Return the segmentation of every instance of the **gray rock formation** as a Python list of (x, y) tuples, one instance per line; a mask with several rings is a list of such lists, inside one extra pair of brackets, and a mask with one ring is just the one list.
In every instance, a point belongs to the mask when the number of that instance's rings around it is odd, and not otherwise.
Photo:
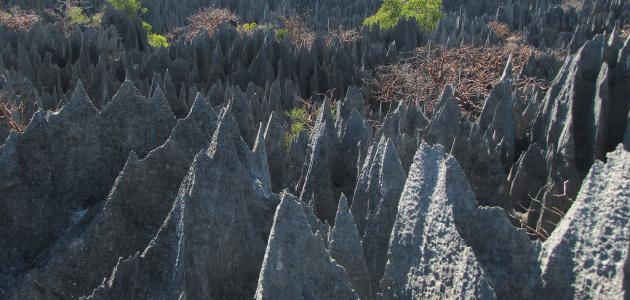
[(376, 158), (373, 162), (370, 185), (368, 187), (368, 209), (365, 222), (365, 231), (363, 235), (362, 243), (365, 253), (367, 263), (370, 274), (372, 285), (377, 286), (383, 274), (387, 258), (386, 257), (388, 247), (391, 233), (396, 218), (401, 192), (402, 194), (405, 178), (405, 174), (396, 155), (396, 150), (391, 140), (385, 141), (383, 136), (377, 150)]
[[(361, 25), (366, 16), (375, 12), (382, 1), (280, 0), (261, 1), (231, 0), (143, 1), (147, 10), (134, 19), (101, 0), (91, 0), (87, 15), (103, 12), (100, 24), (67, 25), (48, 14), (60, 1), (6, 0), (0, 10), (16, 5), (42, 17), (29, 28), (17, 28), (0, 11), (0, 100), (21, 130), (10, 132), (7, 118), (0, 117), (0, 299), (109, 299), (386, 298), (496, 298), (505, 299), (576, 298), (627, 298), (629, 271), (626, 197), (627, 152), (630, 148), (630, 39), (627, 35), (630, 11), (626, 0), (565, 1), (443, 0), (443, 16), (434, 30), (425, 33), (414, 20), (402, 20), (389, 30)], [(504, 75), (489, 87), (480, 118), (467, 114), (455, 88), (460, 84), (430, 87), (442, 95), (384, 102), (367, 79), (379, 77), (383, 65), (400, 62), (418, 47), (513, 47), (532, 49), (526, 61), (516, 53), (506, 62)], [(209, 5), (231, 9), (241, 20), (190, 37), (172, 29), (191, 30), (189, 15)], [(304, 16), (305, 43), (297, 46), (295, 36), (278, 34), (278, 16)], [(155, 33), (175, 32), (168, 47), (151, 47), (142, 21), (150, 23)], [(503, 22), (521, 40), (507, 39), (493, 21)], [(286, 116), (293, 109), (304, 109), (308, 119), (296, 121)], [(256, 30), (242, 31), (244, 22), (258, 22)], [(297, 121), (305, 128), (297, 134), (292, 129)]]
[[(466, 247), (470, 247), (474, 254), (474, 259), (484, 272), (484, 276), (499, 298), (524, 299), (538, 297), (540, 289), (540, 272), (535, 263), (539, 251), (537, 245), (529, 240), (525, 231), (512, 228), (501, 209), (493, 208), (476, 208), (474, 197), (462, 171), (451, 156), (445, 154), (441, 146), (431, 147), (422, 143), (414, 159), (415, 169), (411, 168), (399, 207), (399, 211), (390, 242), (386, 272), (381, 291), (385, 294), (388, 280), (397, 284), (404, 284), (400, 273), (387, 276), (388, 272), (399, 272), (400, 265), (390, 267), (396, 260), (403, 262), (403, 271), (411, 267), (409, 258), (403, 259), (402, 252), (393, 252), (395, 243), (400, 243), (400, 249), (407, 251), (417, 251), (409, 247), (409, 232), (414, 232), (416, 243), (439, 243), (445, 239), (443, 246), (457, 241)], [(423, 223), (425, 219), (435, 215), (442, 215), (445, 208), (450, 208), (452, 221), (451, 235), (444, 235), (428, 230)], [(399, 222), (409, 222), (407, 218), (411, 218), (415, 227), (408, 228)], [(412, 252), (407, 254), (417, 261), (421, 257)], [(393, 297), (401, 290), (400, 286), (389, 290), (394, 292)], [(430, 257), (440, 256), (440, 250), (429, 250), (437, 252)], [(411, 204), (403, 202), (408, 196)], [(431, 210), (433, 206), (440, 213)], [(446, 201), (435, 204), (434, 201)], [(416, 213), (419, 215), (404, 215)]]
[[(49, 254), (45, 264), (30, 272), (16, 294), (16, 298), (43, 299), (58, 296), (73, 298), (88, 294), (114, 267), (119, 257), (127, 257), (144, 248), (157, 232), (173, 203), (180, 183), (186, 174), (195, 155), (202, 149), (207, 148), (216, 125), (216, 115), (200, 95), (186, 119), (180, 120), (165, 144), (157, 148), (140, 161), (133, 151), (101, 209), (90, 223), (85, 224), (74, 233), (60, 241)], [(160, 96), (161, 92), (158, 86), (154, 95)], [(155, 97), (151, 101), (166, 101)]]
[(370, 279), (364, 253), (361, 244), (361, 240), (352, 215), (349, 209), (346, 197), (343, 193), (339, 201), (339, 206), (335, 220), (335, 224), (330, 236), (329, 247), (330, 257), (345, 269), (354, 289), (358, 295), (360, 299), (372, 299), (374, 293), (370, 283)]
[(547, 298), (567, 299), (574, 298), (627, 298), (630, 293), (628, 284), (630, 248), (630, 210), (628, 206), (630, 202), (630, 153), (619, 146), (616, 151), (608, 155), (607, 163), (595, 162), (585, 180), (573, 205), (556, 229), (545, 243), (540, 257), (543, 283), (543, 296)]
[(321, 111), (318, 117), (312, 135), (307, 156), (300, 181), (301, 190), (300, 195), (301, 200), (311, 204), (314, 208), (315, 214), (323, 220), (333, 223), (337, 208), (337, 202), (340, 191), (335, 187), (334, 180), (334, 162), (338, 153), (339, 145), (338, 137), (334, 128), (329, 102), (325, 101), (322, 105)]
[[(2, 172), (0, 179), (3, 190), (0, 199), (3, 221), (0, 226), (2, 251), (7, 256), (3, 261), (2, 276), (19, 276), (40, 263), (43, 256), (55, 242), (85, 218), (89, 220), (93, 215), (90, 211), (98, 201), (104, 199), (132, 149), (142, 157), (164, 142), (176, 120), (160, 100), (150, 102), (138, 94), (131, 82), (126, 82), (117, 93), (112, 102), (99, 113), (85, 93), (83, 86), (79, 83), (70, 101), (60, 112), (51, 114), (39, 111), (35, 116), (24, 133), (12, 135), (2, 149)], [(0, 287), (4, 291), (17, 286), (8, 279), (2, 281), (8, 285)], [(28, 228), (29, 236), (24, 236), (16, 228)]]
[(506, 64), (504, 72), (500, 80), (494, 87), (486, 100), (479, 119), (479, 128), (494, 153), (503, 166), (510, 166), (513, 162), (515, 149), (516, 121), (514, 109), (515, 107), (514, 99), (512, 95), (512, 84), (513, 80), (512, 71), (512, 57), (510, 56)]
[(284, 171), (287, 165), (287, 148), (285, 138), (285, 132), (283, 126), (280, 122), (278, 112), (272, 112), (269, 118), (265, 131), (265, 137), (266, 149), (270, 172), (272, 186), (273, 192), (280, 192), (285, 187), (290, 185)]
[(288, 194), (284, 194), (274, 217), (274, 221), (260, 274), (255, 297), (257, 299), (358, 299), (351, 285), (345, 270), (329, 257), (323, 240), (313, 235), (309, 227), (298, 199)]
[[(109, 279), (102, 284), (88, 299), (110, 299), (120, 295), (133, 295), (140, 298), (178, 298), (182, 295), (194, 299), (209, 297), (223, 299), (253, 297), (270, 230), (273, 213), (278, 202), (262, 172), (266, 159), (262, 161), (256, 157), (256, 151), (251, 151), (242, 139), (228, 106), (222, 113), (208, 150), (197, 154), (188, 174), (181, 186), (177, 197), (169, 214), (156, 236), (142, 253), (120, 261)], [(206, 253), (215, 253), (211, 257)]]
[(548, 237), (564, 214), (568, 210), (576, 196), (582, 181), (594, 159), (604, 159), (603, 154), (611, 150), (623, 140), (622, 133), (627, 121), (627, 113), (630, 106), (630, 101), (618, 96), (626, 93), (627, 85), (620, 82), (627, 82), (628, 70), (627, 59), (630, 47), (627, 41), (623, 47), (605, 41), (605, 35), (596, 35), (592, 40), (588, 41), (572, 56), (568, 58), (539, 107), (536, 117), (532, 125), (531, 133), (532, 141), (538, 144), (546, 153), (545, 157), (548, 173), (545, 186), (536, 200), (540, 205), (528, 213), (527, 222), (534, 227), (540, 236)]
[[(444, 88), (437, 104), (437, 110), (427, 127), (421, 130), (417, 142), (424, 140), (431, 144), (439, 144), (445, 147), (456, 158), (466, 174), (476, 196), (476, 200), (480, 205), (493, 206), (505, 206), (506, 176), (500, 159), (488, 140), (483, 137), (479, 125), (489, 126), (489, 120), (478, 124), (469, 122), (463, 119), (454, 95), (453, 88), (448, 84)], [(489, 116), (479, 121), (488, 120)]]
[(474, 198), (470, 192), (458, 185), (463, 182), (450, 182), (448, 178), (462, 181), (467, 183), (453, 158), (445, 158), (442, 148), (432, 148), (423, 143), (415, 156), (400, 202), (397, 217), (393, 228), (385, 273), (381, 285), (381, 289), (384, 299), (411, 299), (441, 297), (456, 298), (493, 299), (495, 295), (486, 273), (475, 257), (473, 250), (468, 246), (459, 233), (456, 224), (455, 210), (461, 209), (456, 206), (474, 206)]
[(527, 212), (532, 204), (532, 199), (536, 199), (538, 192), (542, 189), (545, 184), (545, 179), (547, 175), (544, 158), (541, 150), (535, 143), (528, 147), (527, 151), (523, 153), (513, 167), (508, 177), (510, 187), (509, 196), (512, 202), (512, 206), (514, 210), (523, 213)]

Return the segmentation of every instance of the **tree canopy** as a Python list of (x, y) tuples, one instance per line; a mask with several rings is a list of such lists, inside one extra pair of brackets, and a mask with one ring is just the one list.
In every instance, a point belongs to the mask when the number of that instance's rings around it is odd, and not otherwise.
[(384, 30), (388, 30), (396, 26), (401, 19), (415, 19), (420, 27), (424, 31), (430, 31), (436, 28), (438, 22), (443, 15), (441, 10), (442, 4), (442, 0), (385, 0), (375, 15), (369, 17), (364, 20), (364, 25), (372, 26), (377, 25)]

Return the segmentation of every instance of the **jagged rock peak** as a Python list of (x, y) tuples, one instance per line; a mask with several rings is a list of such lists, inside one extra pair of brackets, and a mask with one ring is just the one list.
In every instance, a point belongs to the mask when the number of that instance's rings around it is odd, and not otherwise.
[[(365, 231), (362, 242), (364, 249), (372, 283), (372, 286), (377, 286), (382, 277), (387, 259), (387, 254), (392, 228), (396, 219), (400, 197), (404, 186), (406, 177), (396, 153), (396, 149), (391, 139), (388, 139), (384, 144), (382, 139), (377, 152), (377, 157), (381, 160), (375, 162), (375, 174), (371, 174), (377, 178), (379, 182), (374, 182), (370, 190), (371, 195), (369, 200)], [(379, 152), (383, 153), (379, 156)]]
[(329, 257), (324, 241), (312, 233), (298, 199), (288, 193), (284, 193), (275, 214), (273, 224), (260, 274), (255, 299), (278, 299), (282, 300), (310, 298), (317, 299), (358, 299), (351, 285), (345, 270)]
[(561, 299), (574, 298), (627, 298), (630, 293), (628, 282), (628, 274), (630, 263), (630, 153), (619, 146), (616, 151), (609, 154), (607, 164), (596, 161), (589, 172), (573, 205), (556, 229), (545, 243), (540, 257), (541, 261), (544, 297)]
[(408, 299), (442, 297), (449, 298), (462, 298), (491, 299), (495, 297), (491, 283), (472, 250), (463, 240), (456, 225), (455, 215), (459, 205), (467, 205), (466, 201), (474, 201), (473, 194), (457, 185), (462, 182), (453, 181), (452, 176), (463, 176), (454, 159), (446, 155), (442, 146), (432, 147), (422, 143), (415, 155), (400, 202), (396, 219), (392, 233), (385, 274), (381, 283), (381, 290), (385, 299)]
[(169, 117), (174, 119), (175, 115), (173, 114), (171, 109), (165, 96), (162, 91), (162, 89), (158, 86), (157, 85), (151, 97), (149, 102), (154, 105), (155, 108), (165, 115), (168, 115)]
[(354, 288), (361, 299), (371, 299), (374, 295), (370, 283), (370, 279), (362, 246), (358, 231), (353, 217), (349, 209), (348, 202), (346, 197), (343, 193), (340, 198), (337, 214), (335, 220), (335, 224), (330, 235), (329, 248), (330, 256), (345, 269)]
[(340, 191), (335, 185), (335, 175), (337, 167), (335, 163), (339, 150), (339, 141), (332, 122), (330, 103), (329, 99), (325, 99), (320, 110), (321, 111), (312, 132), (307, 155), (307, 159), (303, 167), (299, 185), (301, 186), (300, 199), (312, 205), (318, 218), (329, 221), (329, 223), (333, 223), (337, 208), (337, 202)]
[(127, 79), (122, 84), (112, 99), (112, 103), (128, 101), (132, 99), (142, 99), (147, 102), (147, 99), (140, 94), (140, 93), (132, 81)]
[(211, 115), (215, 118), (217, 117), (216, 114), (212, 108), (208, 103), (201, 93), (197, 93), (189, 114), (186, 118), (190, 118), (191, 116), (204, 115)]
[(347, 119), (353, 109), (359, 112), (363, 112), (364, 104), (365, 106), (365, 101), (362, 95), (360, 90), (355, 87), (349, 87), (346, 93), (345, 101), (341, 102), (341, 108), (338, 113), (343, 120)]
[(453, 105), (457, 105), (457, 103), (455, 97), (455, 92), (453, 86), (449, 84), (448, 84), (446, 85), (445, 85), (440, 95), (436, 105), (437, 110), (441, 111), (447, 108), (452, 110)]
[(70, 118), (74, 118), (79, 117), (84, 118), (87, 116), (92, 116), (99, 113), (98, 111), (92, 102), (87, 94), (81, 81), (78, 80), (74, 91), (70, 99), (66, 105), (64, 105), (60, 112), (60, 116), (67, 116)]

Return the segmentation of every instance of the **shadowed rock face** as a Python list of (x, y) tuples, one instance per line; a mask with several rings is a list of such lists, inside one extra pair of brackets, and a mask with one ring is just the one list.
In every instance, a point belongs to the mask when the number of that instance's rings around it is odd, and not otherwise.
[(3, 119), (1, 120), (0, 121), (0, 140), (3, 144), (9, 134), (11, 129), (9, 123), (8, 119)]
[(188, 174), (181, 186), (178, 195), (166, 220), (157, 234), (142, 253), (120, 261), (108, 281), (103, 283), (89, 298), (98, 299), (109, 299), (118, 295), (134, 295), (141, 298), (176, 298), (180, 295), (194, 299), (209, 297), (221, 299), (245, 298), (253, 296), (272, 221), (272, 216), (278, 201), (275, 195), (271, 193), (269, 182), (265, 178), (266, 156), (262, 162), (255, 151), (250, 150), (242, 139), (231, 115), (231, 106), (222, 113), (208, 150), (204, 150), (197, 154)]
[(383, 136), (378, 146), (376, 157), (378, 160), (373, 161), (373, 171), (368, 192), (371, 197), (368, 198), (368, 211), (366, 215), (365, 228), (362, 241), (371, 278), (372, 285), (377, 287), (383, 273), (386, 261), (386, 255), (390, 236), (397, 212), (399, 199), (403, 188), (405, 176), (404, 172), (396, 155), (396, 150), (390, 139), (386, 143)]
[[(172, 205), (180, 183), (186, 174), (195, 154), (208, 146), (213, 132), (216, 126), (216, 115), (202, 97), (198, 97), (188, 117), (178, 122), (166, 143), (152, 151), (144, 160), (138, 160), (136, 152), (131, 153), (124, 168), (116, 180), (113, 187), (102, 208), (91, 222), (87, 223), (79, 230), (60, 241), (43, 267), (30, 272), (26, 281), (19, 289), (18, 294), (20, 298), (49, 298), (59, 291), (64, 291), (64, 296), (74, 298), (90, 293), (94, 286), (111, 273), (119, 257), (128, 257), (146, 246), (158, 230)], [(66, 264), (72, 260), (77, 267), (72, 268)], [(155, 97), (151, 101), (166, 101)], [(156, 94), (161, 95), (159, 87)]]
[[(24, 131), (9, 131), (9, 118), (0, 117), (0, 299), (407, 299), (446, 298), (519, 299), (626, 298), (630, 292), (628, 185), (630, 138), (630, 40), (621, 29), (630, 23), (630, 8), (624, 0), (585, 1), (579, 10), (570, 9), (561, 1), (443, 0), (444, 16), (433, 32), (421, 32), (416, 22), (405, 19), (388, 32), (362, 26), (355, 40), (329, 36), (321, 30), (358, 27), (366, 15), (374, 13), (381, 1), (277, 0), (256, 3), (246, 0), (217, 0), (211, 4), (232, 9), (245, 22), (266, 23), (279, 15), (306, 14), (307, 27), (316, 31), (312, 45), (301, 48), (265, 29), (245, 33), (228, 25), (189, 39), (173, 39), (169, 48), (150, 48), (140, 20), (106, 7), (102, 26), (81, 26), (69, 33), (45, 19), (26, 31), (0, 25), (0, 101), (11, 109), (10, 116)], [(505, 42), (488, 22), (497, 20), (522, 33), (523, 40), (536, 50), (517, 74), (512, 57), (506, 61), (504, 73), (489, 90), (478, 121), (462, 112), (454, 86), (435, 86), (441, 92), (431, 116), (426, 114), (426, 98), (382, 103), (362, 80), (378, 73), (381, 65), (397, 62), (417, 47), (503, 46)], [(210, 3), (205, 0), (170, 1), (154, 0), (143, 4), (150, 10), (142, 17), (159, 33), (186, 25), (185, 17)], [(310, 118), (298, 134), (287, 112), (304, 107)], [(10, 0), (4, 2), (41, 12), (56, 1)], [(522, 85), (524, 77), (550, 81), (548, 90)]]
[(314, 208), (315, 214), (321, 219), (333, 224), (337, 206), (337, 200), (340, 192), (335, 182), (335, 171), (338, 166), (334, 164), (339, 151), (339, 144), (338, 137), (335, 130), (329, 104), (326, 100), (322, 105), (321, 112), (319, 115), (312, 133), (306, 160), (300, 181), (301, 185), (300, 199), (305, 202), (310, 203)]
[[(126, 82), (108, 106), (99, 113), (92, 104), (80, 83), (70, 101), (59, 113), (47, 114), (43, 112), (37, 113), (27, 130), (22, 134), (12, 136), (2, 150), (3, 169), (1, 177), (4, 189), (0, 198), (2, 221), (0, 228), (5, 263), (11, 264), (2, 270), (17, 275), (43, 263), (41, 255), (71, 228), (90, 219), (93, 215), (91, 209), (96, 203), (105, 198), (118, 173), (122, 168), (130, 151), (134, 151), (143, 156), (166, 140), (175, 121), (169, 110), (159, 100), (149, 101), (138, 95), (131, 82)], [(24, 236), (16, 228), (29, 232), (29, 236)], [(11, 284), (3, 288), (16, 287)]]
[(357, 228), (349, 209), (346, 197), (342, 194), (339, 202), (339, 206), (335, 220), (335, 224), (330, 236), (329, 247), (330, 256), (345, 269), (354, 289), (361, 299), (370, 299), (374, 295), (370, 281), (369, 273)]

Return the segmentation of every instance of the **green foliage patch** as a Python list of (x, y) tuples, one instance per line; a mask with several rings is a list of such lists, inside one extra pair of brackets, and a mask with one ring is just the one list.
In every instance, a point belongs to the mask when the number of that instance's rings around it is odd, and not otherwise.
[(415, 19), (422, 31), (430, 31), (435, 29), (439, 20), (444, 16), (441, 10), (442, 4), (442, 0), (384, 0), (376, 14), (365, 19), (363, 23), (368, 26), (378, 26), (384, 30), (389, 30), (396, 26), (401, 19)]
[(141, 14), (148, 12), (148, 10), (142, 6), (140, 0), (107, 0), (108, 3), (113, 6), (117, 10), (125, 12), (128, 16), (128, 17), (133, 19), (137, 17)]
[(67, 10), (67, 16), (69, 21), (71, 25), (80, 25), (85, 24), (89, 22), (89, 17), (84, 13), (82, 8), (74, 6), (70, 6)]
[(288, 36), (289, 34), (289, 30), (285, 28), (281, 28), (277, 30), (276, 31), (276, 38), (280, 40), (281, 40)]
[(252, 31), (256, 29), (257, 29), (258, 25), (256, 22), (251, 22), (253, 23), (245, 23), (241, 25), (239, 25), (240, 29), (247, 32)]
[(148, 32), (152, 32), (153, 28), (150, 24), (144, 21), (143, 20), (142, 25), (143, 29)]
[[(142, 6), (140, 0), (107, 0), (108, 3), (112, 5), (115, 9), (126, 13), (129, 18), (132, 19), (140, 18), (144, 14), (148, 13), (148, 9)], [(149, 46), (154, 48), (163, 47), (169, 47), (170, 44), (166, 36), (155, 33), (153, 29), (152, 25), (145, 21), (142, 21), (142, 25), (143, 29), (147, 32), (147, 39)]]
[(308, 111), (304, 108), (294, 108), (289, 111), (283, 114), (288, 117), (290, 122), (289, 129), (285, 135), (285, 145), (288, 149), (293, 142), (303, 130), (307, 128), (310, 120)]
[(147, 36), (149, 45), (154, 48), (163, 47), (169, 47), (170, 44), (165, 36), (158, 34), (150, 32), (149, 32)]

